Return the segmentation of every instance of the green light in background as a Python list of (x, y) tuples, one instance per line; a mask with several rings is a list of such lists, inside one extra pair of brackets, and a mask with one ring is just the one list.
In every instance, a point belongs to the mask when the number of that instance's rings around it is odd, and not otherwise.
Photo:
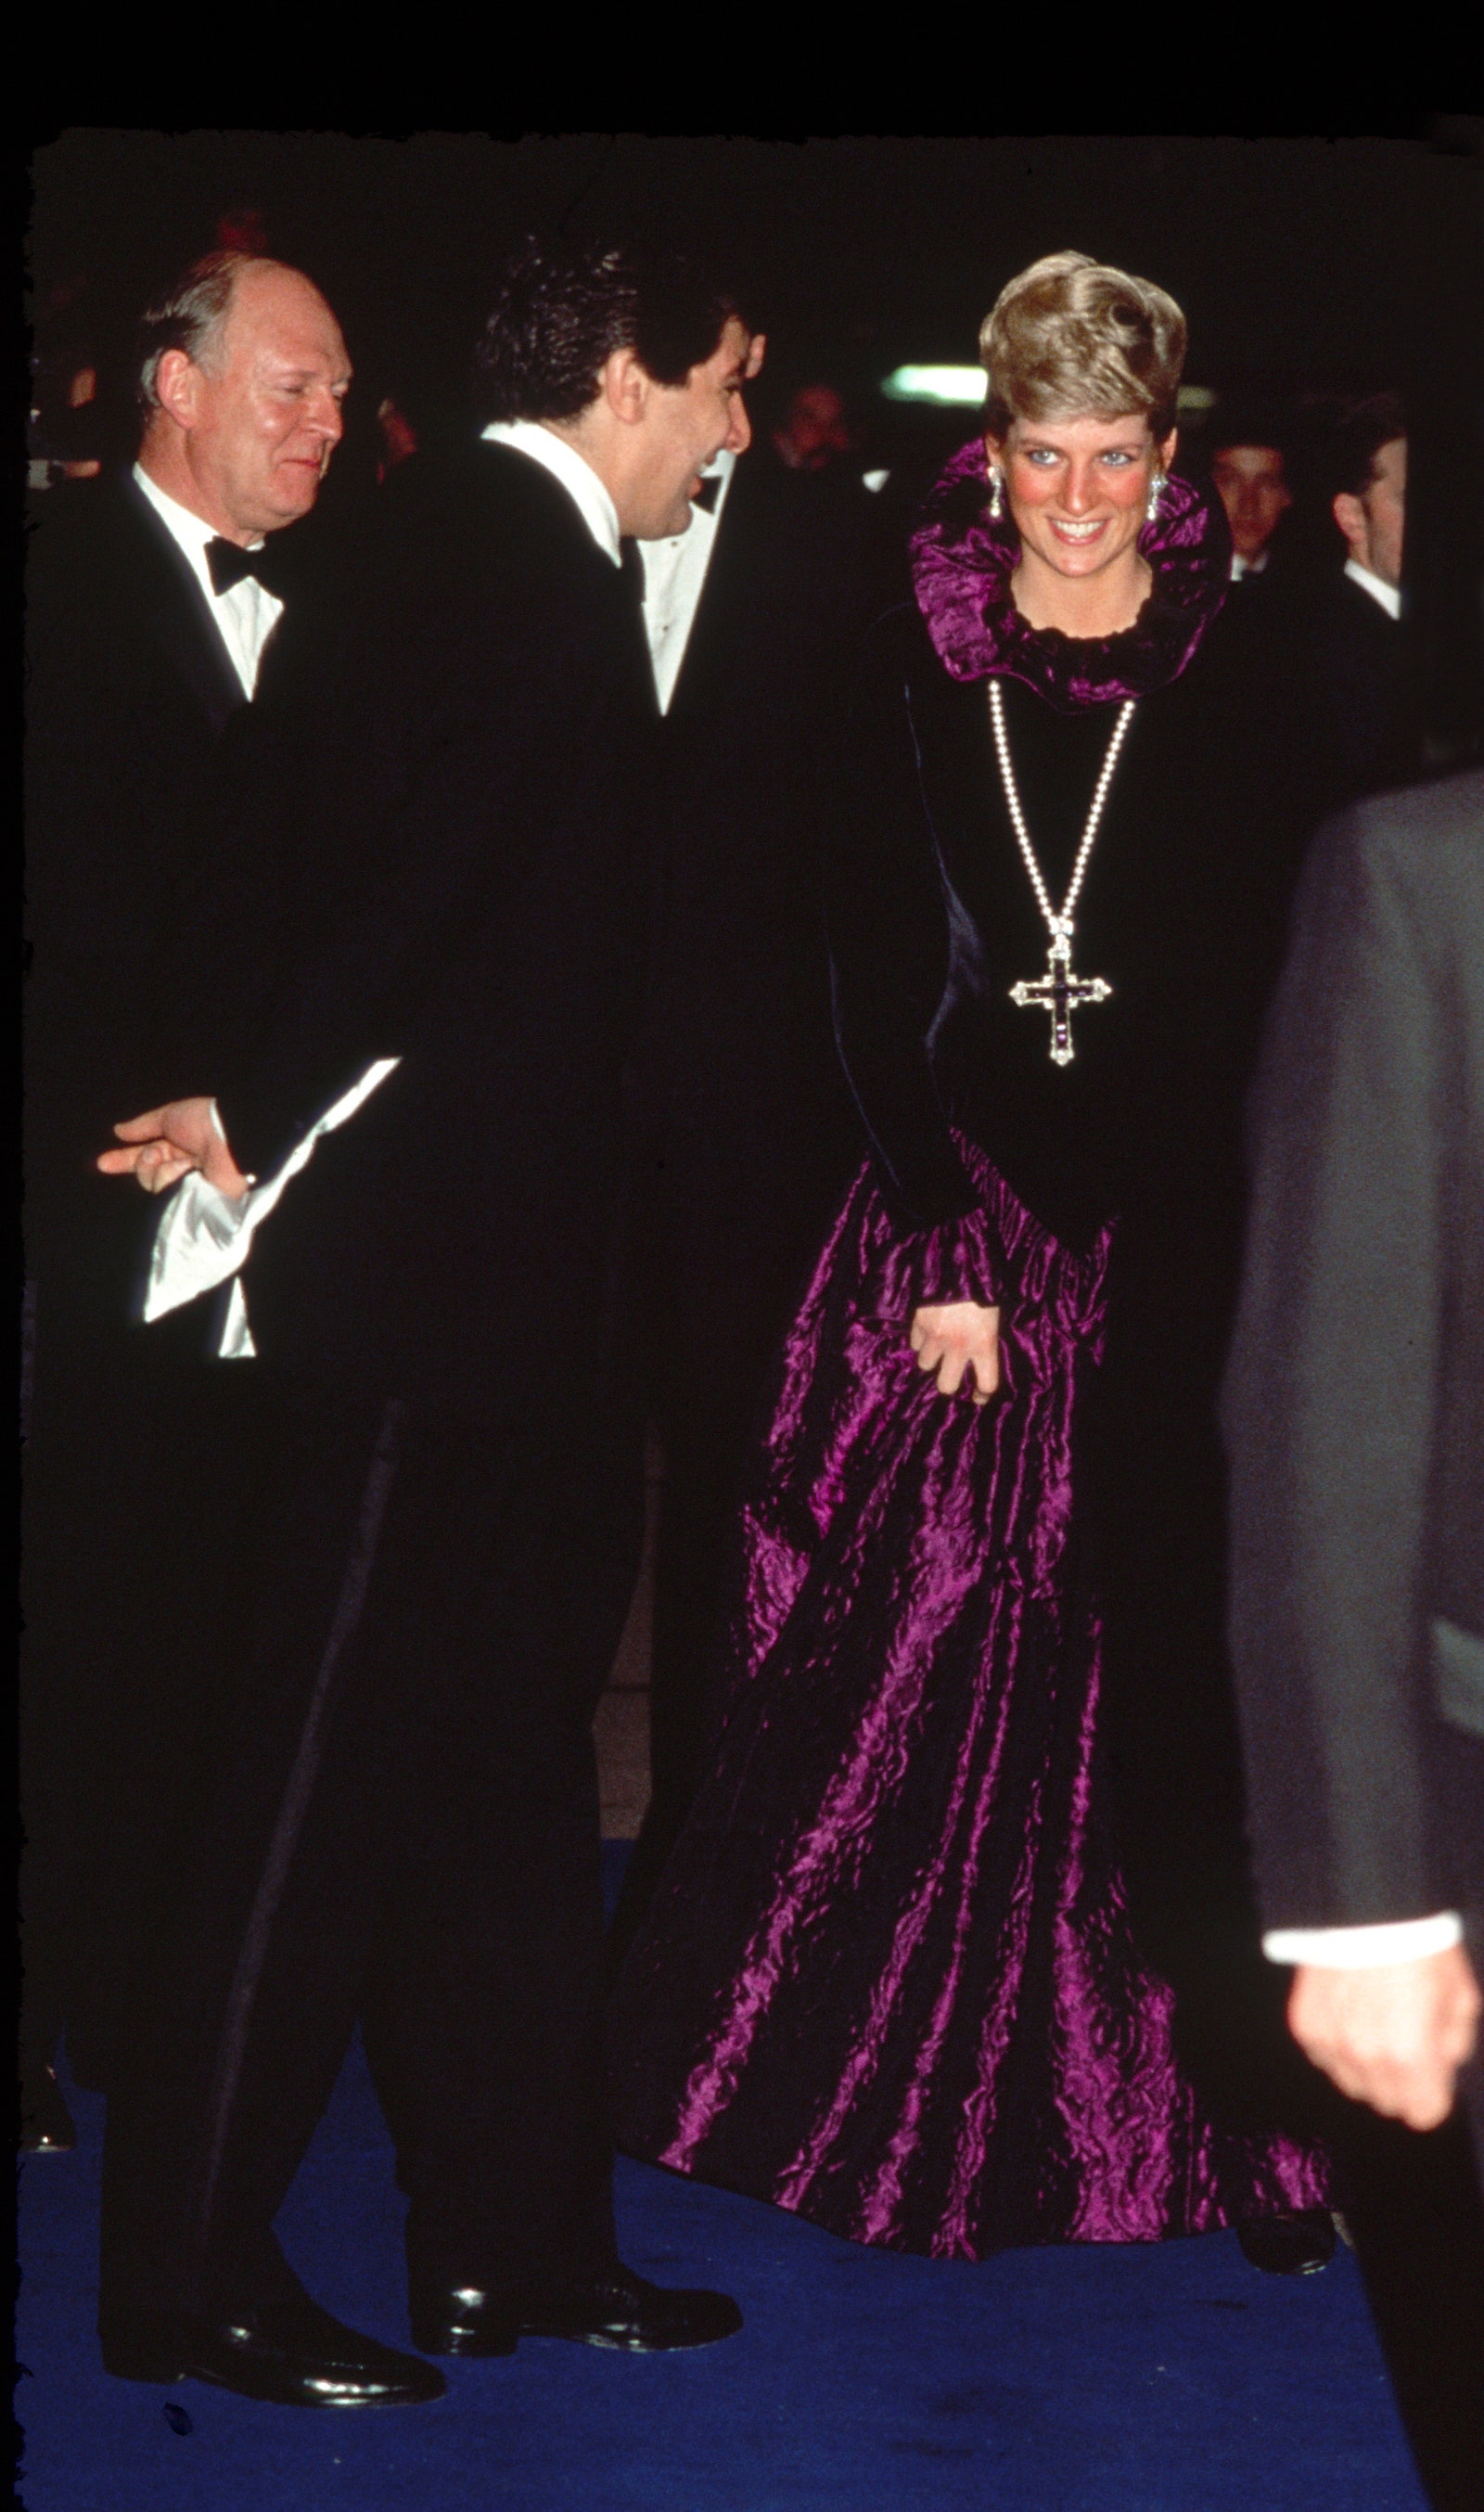
[(884, 397), (900, 402), (925, 403), (942, 407), (981, 407), (986, 394), (986, 376), (982, 368), (951, 365), (903, 365), (884, 379), (880, 388)]

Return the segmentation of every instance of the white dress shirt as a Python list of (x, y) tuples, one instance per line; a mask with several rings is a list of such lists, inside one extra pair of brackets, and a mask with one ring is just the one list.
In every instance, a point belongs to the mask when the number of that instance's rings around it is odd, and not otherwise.
[(722, 448), (702, 476), (720, 481), (715, 502), (710, 509), (692, 502), (688, 530), (664, 539), (640, 542), (645, 581), (644, 611), (660, 711), (667, 712), (674, 693), (703, 587), (721, 516), (737, 460), (731, 450)]
[[(213, 526), (163, 491), (137, 462), (133, 471), (134, 480), (158, 514), (190, 564), (249, 700), (254, 696), (261, 652), (284, 608), (283, 603), (253, 576), (246, 576), (221, 595), (214, 591), (206, 553), (208, 544), (217, 536)], [(247, 545), (253, 549), (263, 547), (262, 537)]]
[(1379, 605), (1392, 620), (1399, 621), (1401, 614), (1401, 593), (1398, 587), (1390, 584), (1367, 569), (1353, 558), (1347, 561), (1344, 572)]

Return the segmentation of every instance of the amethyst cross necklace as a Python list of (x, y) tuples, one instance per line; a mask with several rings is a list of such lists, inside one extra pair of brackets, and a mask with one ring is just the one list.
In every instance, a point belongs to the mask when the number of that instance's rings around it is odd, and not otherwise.
[(1049, 1011), (1051, 1022), (1050, 1057), (1056, 1065), (1065, 1066), (1074, 1059), (1071, 1018), (1073, 1008), (1108, 1000), (1113, 990), (1108, 980), (1075, 976), (1071, 965), (1074, 915), (1120, 750), (1134, 712), (1135, 700), (1126, 698), (1121, 705), (1093, 797), (1067, 892), (1059, 912), (1053, 911), (1021, 808), (1008, 747), (1001, 687), (997, 677), (989, 683), (994, 734), (1007, 808), (1029, 877), (1050, 938), (1046, 976), (1014, 984), (1009, 991), (1017, 1006), (1033, 1005)]

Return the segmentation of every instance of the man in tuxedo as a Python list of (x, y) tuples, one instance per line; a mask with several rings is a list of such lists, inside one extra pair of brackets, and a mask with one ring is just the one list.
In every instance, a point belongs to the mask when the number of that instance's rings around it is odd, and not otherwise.
[(650, 1696), (651, 1801), (615, 1914), (610, 1962), (624, 1952), (696, 1790), (712, 1701), (725, 1572), (747, 1451), (771, 1361), (860, 1154), (858, 1126), (835, 1051), (820, 896), (821, 849), (835, 735), (855, 648), (877, 600), (870, 499), (831, 495), (828, 482), (730, 447), (721, 454), (683, 535), (644, 543), (645, 618), (660, 703), (663, 853), (645, 1067), (646, 1398), (666, 1465), (657, 1542)]
[(745, 437), (749, 334), (733, 305), (681, 260), (529, 245), (507, 271), (479, 353), (486, 433), (446, 462), (408, 461), (385, 489), (336, 650), (314, 667), (298, 738), (256, 769), (260, 838), (284, 862), (281, 943), (215, 1044), (199, 1026), (195, 1090), (126, 1124), (100, 1164), (159, 1190), (194, 1168), (223, 1235), (348, 1090), (370, 1093), (293, 1181), (255, 1243), (247, 1294), (269, 1457), (237, 1548), (253, 1564), (244, 1607), (219, 1634), (192, 1761), (200, 1779), (176, 1846), (178, 1897), (140, 1983), (137, 2036), (109, 2084), (100, 2317), (105, 2364), (134, 2378), (199, 2376), (286, 2404), (410, 2402), (442, 2391), (436, 2368), (341, 2327), (308, 2299), (270, 2231), (359, 2018), (399, 2154), (414, 2342), (428, 2354), (503, 2355), (531, 2333), (640, 2351), (704, 2343), (740, 2325), (726, 2296), (657, 2290), (617, 2260), (600, 2070), (601, 1887), (592, 1714), (621, 1629), (639, 1551), (641, 1407), (633, 1377), (630, 1115), (651, 908), (655, 703), (631, 538), (679, 532), (704, 467)]
[(1363, 794), (1409, 781), (1420, 768), (1420, 728), (1402, 617), (1402, 576), (1408, 448), (1405, 413), (1398, 396), (1386, 392), (1352, 406), (1341, 421), (1330, 450), (1331, 513), (1347, 553), (1342, 569), (1299, 604), (1298, 627), (1317, 678), (1330, 762), (1331, 800), (1337, 806)]
[(1282, 442), (1271, 420), (1257, 412), (1223, 411), (1213, 425), (1210, 447), (1210, 477), (1225, 509), (1232, 540), (1231, 580), (1235, 584), (1259, 580), (1270, 566), (1272, 534), (1293, 501)]
[(116, 1693), (137, 1694), (120, 1659), (119, 1590), (137, 1541), (137, 1497), (170, 1475), (185, 1410), (198, 1399), (203, 1318), (178, 1321), (143, 1354), (135, 1314), (148, 1245), (142, 1220), (93, 1170), (97, 1140), (119, 1106), (156, 1097), (157, 955), (185, 884), (211, 877), (208, 792), (242, 733), (268, 641), (285, 608), (269, 542), (310, 510), (337, 441), (350, 368), (334, 314), (305, 276), (263, 256), (221, 251), (193, 265), (143, 316), (137, 373), (143, 435), (133, 470), (98, 487), (55, 492), (42, 502), (28, 563), (27, 799), (31, 969), (26, 1011), (28, 1316), (34, 1340), (26, 1457), (24, 1807), (27, 1825), (22, 2143), (37, 2152), (72, 2141), (51, 2062), (64, 2013), (79, 2065), (102, 2065), (108, 1979), (96, 1900), (131, 1910), (130, 1849), (143, 1844), (144, 1803), (160, 1777), (121, 1776), (110, 1711)]
[[(1251, 1830), (1269, 1958), (1297, 1964), (1288, 2013), (1295, 2038), (1343, 2092), (1406, 2128), (1350, 2121), (1354, 2227), (1378, 2325), (1423, 2475), (1439, 2506), (1474, 2505), (1484, 2457), (1484, 2076), (1478, 2046), (1484, 1951), (1484, 1246), (1477, 1224), (1484, 1201), (1484, 774), (1369, 800), (1322, 833), (1306, 878), (1254, 1110), (1255, 1188), (1243, 1295), (1225, 1396), (1232, 1496), (1231, 1643), (1248, 1761)], [(1458, 2094), (1472, 2129), (1476, 2173), (1470, 2189), (1464, 2118), (1447, 2123)]]

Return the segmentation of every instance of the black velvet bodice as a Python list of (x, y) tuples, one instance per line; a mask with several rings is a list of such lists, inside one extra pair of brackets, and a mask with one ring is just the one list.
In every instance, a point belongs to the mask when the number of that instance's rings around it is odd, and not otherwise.
[[(839, 1041), (887, 1187), (908, 1227), (931, 1227), (969, 1209), (973, 1199), (950, 1127), (980, 1144), (1031, 1209), (1067, 1245), (1081, 1249), (1113, 1214), (1224, 1200), (1236, 1168), (1240, 1096), (1277, 958), (1300, 843), (1302, 814), (1285, 796), (1272, 728), (1241, 720), (1197, 656), (1176, 681), (1137, 700), (1075, 913), (1074, 971), (1110, 982), (1112, 999), (1073, 1012), (1074, 1061), (1052, 1064), (1048, 1012), (1011, 1001), (1012, 984), (1045, 975), (1048, 938), (1006, 809), (993, 737), (987, 683), (950, 680), (914, 610), (903, 608), (872, 633), (851, 746), (830, 886)], [(1024, 814), (1053, 905), (1061, 905), (1117, 712), (1113, 703), (1061, 713), (1017, 680), (1002, 681), (1009, 745)]]

